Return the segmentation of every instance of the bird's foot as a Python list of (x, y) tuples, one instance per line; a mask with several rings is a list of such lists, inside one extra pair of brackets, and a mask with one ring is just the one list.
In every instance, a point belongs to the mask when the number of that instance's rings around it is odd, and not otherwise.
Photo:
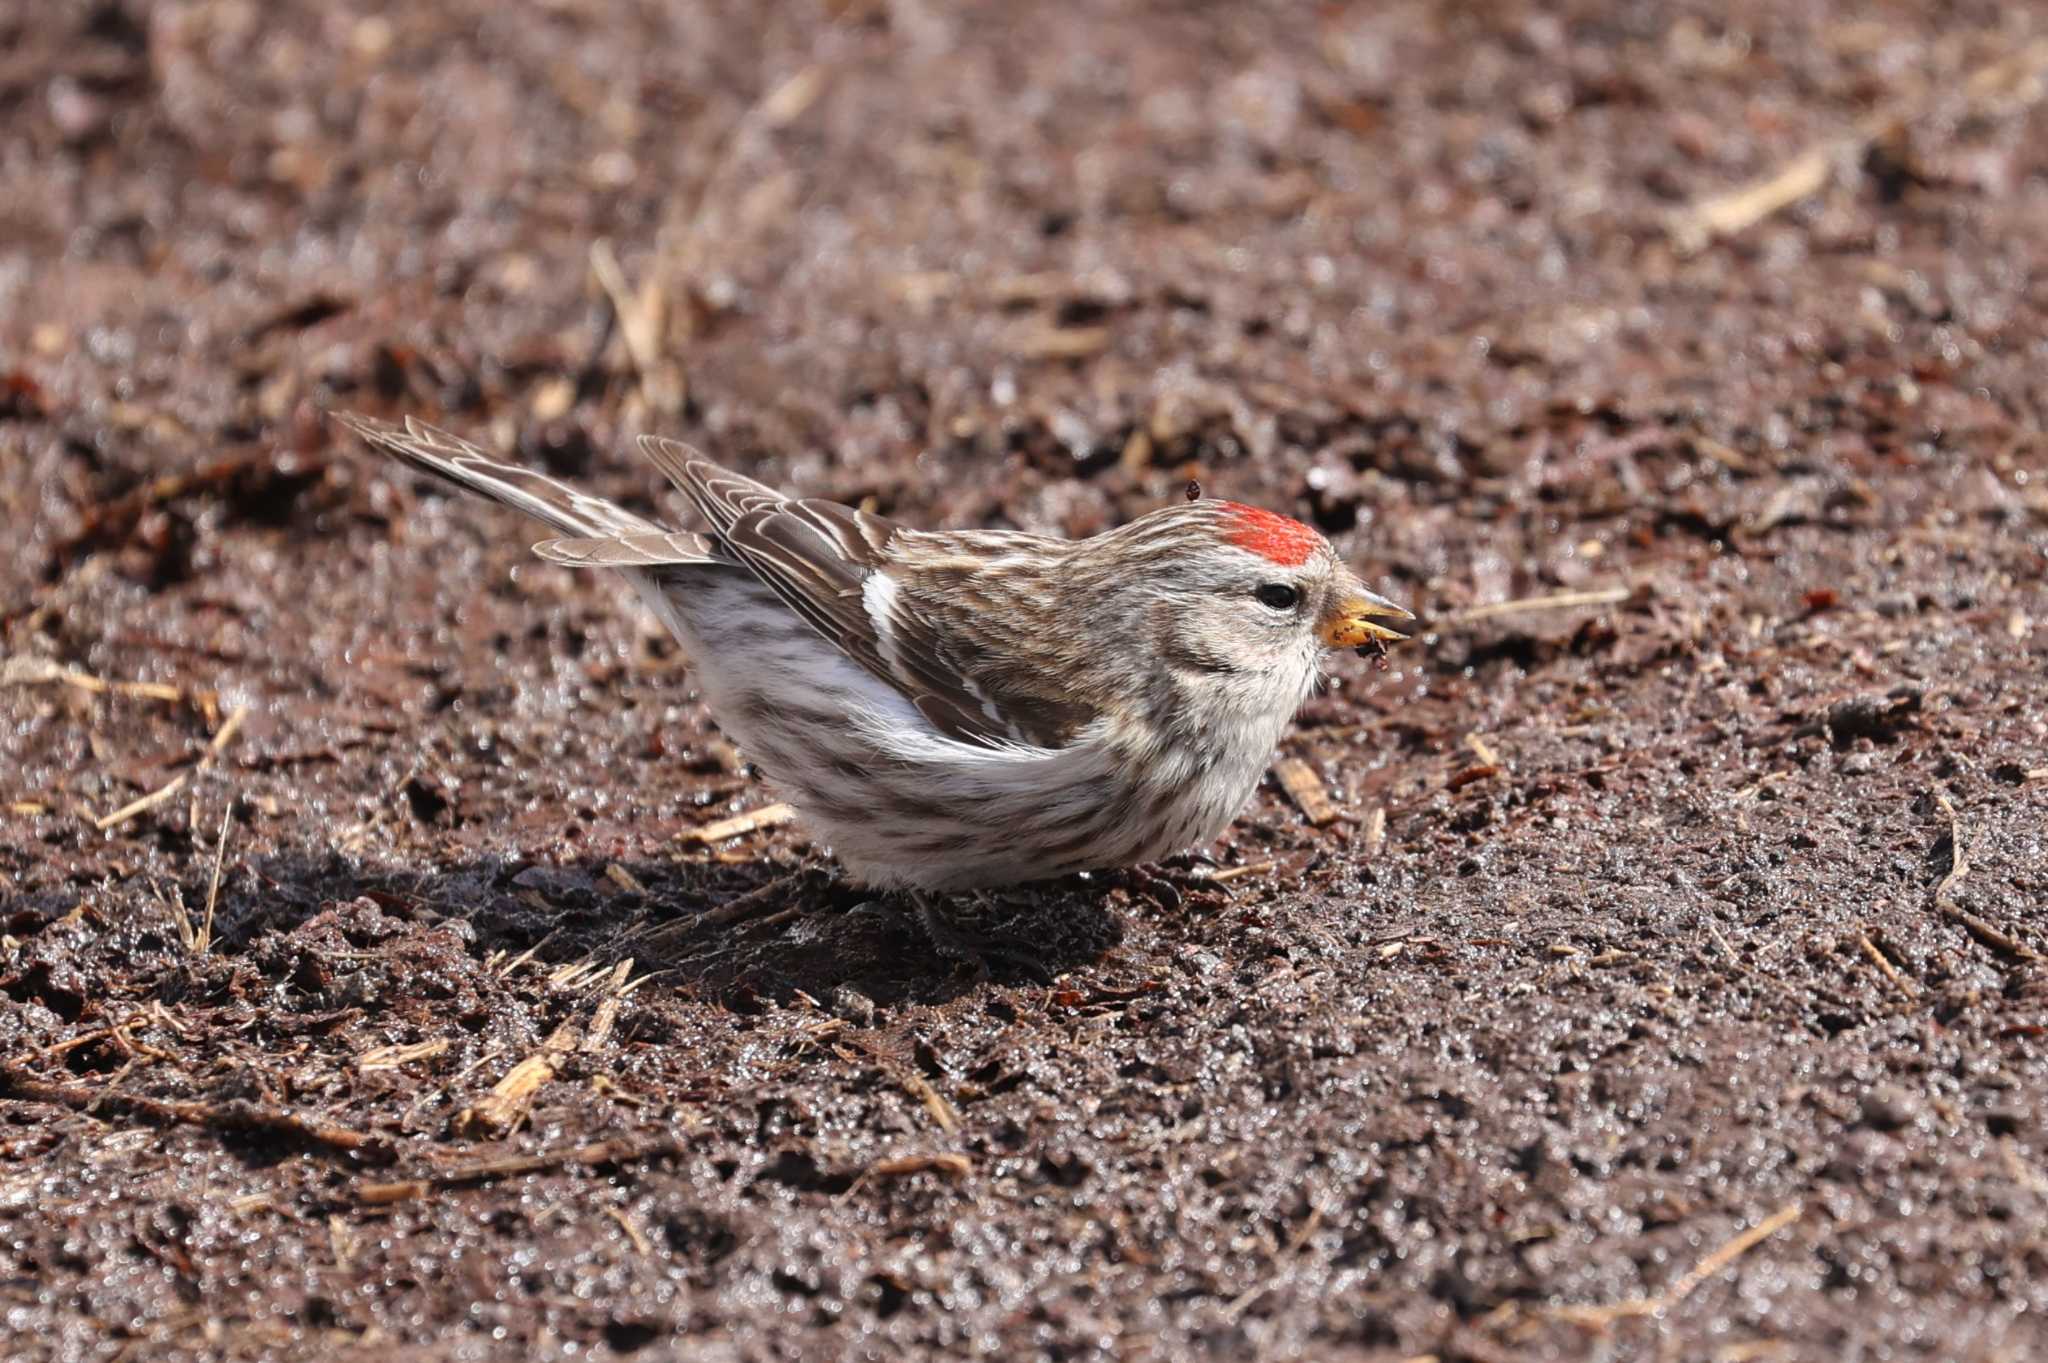
[(1179, 865), (1184, 859), (1178, 857), (1172, 862), (1160, 863), (1153, 866), (1132, 866), (1110, 872), (1105, 878), (1109, 885), (1122, 887), (1135, 898), (1147, 898), (1167, 913), (1179, 913), (1190, 895), (1216, 889), (1209, 883), (1211, 872), (1207, 865), (1191, 861)]
[(992, 961), (1014, 967), (1042, 984), (1051, 984), (1055, 974), (1045, 959), (1043, 936), (1010, 926), (1020, 917), (1014, 910), (1006, 910), (987, 895), (953, 896), (945, 900), (921, 892), (910, 895), (919, 926), (941, 956), (971, 966), (983, 980), (990, 977)]

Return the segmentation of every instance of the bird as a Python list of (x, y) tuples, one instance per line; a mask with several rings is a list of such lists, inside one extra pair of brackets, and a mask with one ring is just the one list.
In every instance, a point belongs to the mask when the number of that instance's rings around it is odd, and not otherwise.
[(1406, 636), (1384, 622), (1414, 619), (1410, 611), (1369, 590), (1320, 532), (1297, 519), (1200, 492), (1078, 541), (1011, 529), (921, 530), (830, 500), (789, 495), (717, 464), (684, 442), (649, 434), (637, 446), (705, 522), (700, 532), (662, 524), (548, 476), (495, 459), (464, 439), (422, 422), (335, 413), (342, 426), (401, 463), (529, 514), (554, 531), (533, 552), (555, 565), (618, 570), (682, 647), (712, 719), (781, 794), (858, 888), (908, 893), (933, 944), (964, 958), (1018, 954), (947, 902), (1012, 884), (1146, 865), (1215, 840), (1251, 798), (1287, 728), (1336, 649), (1377, 650)]

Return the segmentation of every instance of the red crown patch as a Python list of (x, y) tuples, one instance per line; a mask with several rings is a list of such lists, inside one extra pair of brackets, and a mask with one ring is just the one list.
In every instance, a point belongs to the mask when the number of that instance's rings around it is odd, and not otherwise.
[(1312, 528), (1298, 521), (1259, 508), (1237, 503), (1226, 503), (1228, 518), (1227, 538), (1230, 543), (1282, 566), (1292, 567), (1302, 565), (1322, 543), (1322, 536)]

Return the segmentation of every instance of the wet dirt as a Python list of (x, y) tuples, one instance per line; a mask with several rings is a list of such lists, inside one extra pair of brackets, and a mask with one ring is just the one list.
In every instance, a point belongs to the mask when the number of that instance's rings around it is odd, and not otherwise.
[[(11, 1358), (1994, 1358), (2048, 1354), (2048, 453), (2047, 143), (2035, 12), (1985, 4), (983, 5), (10, 3), (0, 7), (0, 585), (0, 1299)], [(531, 525), (396, 475), (323, 422), (330, 407), (423, 416), (648, 510), (673, 510), (630, 438), (649, 429), (697, 441), (761, 478), (921, 522), (1091, 532), (1203, 486), (1311, 518), (1428, 628), (1380, 669), (1346, 656), (1287, 742), (1340, 811), (1318, 826), (1272, 784), (1213, 852), (1219, 873), (1170, 910), (1122, 885), (1033, 886), (1014, 901), (1066, 971), (1050, 985), (933, 960), (903, 917), (848, 890), (790, 824), (700, 846), (689, 830), (773, 801), (702, 713), (686, 666), (609, 582), (533, 562)], [(1807, 192), (1703, 245), (1673, 215), (1789, 167)]]

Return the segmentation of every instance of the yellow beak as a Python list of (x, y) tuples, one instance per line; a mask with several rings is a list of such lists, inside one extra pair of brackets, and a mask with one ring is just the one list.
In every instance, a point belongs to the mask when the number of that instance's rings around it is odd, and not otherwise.
[(1324, 642), (1334, 648), (1362, 647), (1373, 643), (1406, 639), (1405, 634), (1374, 622), (1374, 617), (1410, 620), (1415, 618), (1410, 611), (1376, 594), (1358, 589), (1339, 594), (1319, 622), (1319, 633)]

